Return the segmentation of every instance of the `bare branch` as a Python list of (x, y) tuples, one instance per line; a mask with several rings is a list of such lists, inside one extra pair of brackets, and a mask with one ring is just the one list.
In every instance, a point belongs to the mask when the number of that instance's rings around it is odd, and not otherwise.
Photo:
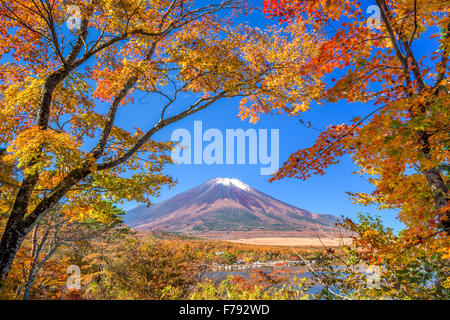
[(226, 92), (222, 92), (211, 98), (202, 98), (188, 108), (184, 111), (178, 114), (168, 118), (164, 120), (159, 121), (136, 142), (137, 143), (121, 156), (116, 159), (109, 162), (97, 164), (97, 170), (106, 170), (112, 168), (125, 162), (139, 150), (155, 133), (171, 124), (206, 108), (218, 100), (226, 96)]

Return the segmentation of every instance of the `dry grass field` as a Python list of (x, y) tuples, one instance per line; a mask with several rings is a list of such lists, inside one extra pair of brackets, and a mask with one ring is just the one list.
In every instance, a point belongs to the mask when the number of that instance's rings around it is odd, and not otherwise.
[(286, 237), (266, 237), (262, 238), (252, 238), (232, 240), (226, 240), (233, 243), (238, 243), (256, 245), (281, 246), (310, 247), (338, 247), (344, 244), (349, 244), (351, 240), (350, 238), (322, 238), (312, 237), (308, 238)]

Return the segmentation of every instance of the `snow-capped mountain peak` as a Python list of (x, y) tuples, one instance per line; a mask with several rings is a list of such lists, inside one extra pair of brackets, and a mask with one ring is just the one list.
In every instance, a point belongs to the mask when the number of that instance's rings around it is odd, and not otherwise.
[(211, 180), (210, 179), (210, 183), (215, 184), (221, 184), (227, 186), (233, 186), (246, 191), (251, 191), (252, 188), (246, 184), (239, 180), (234, 178), (215, 178)]

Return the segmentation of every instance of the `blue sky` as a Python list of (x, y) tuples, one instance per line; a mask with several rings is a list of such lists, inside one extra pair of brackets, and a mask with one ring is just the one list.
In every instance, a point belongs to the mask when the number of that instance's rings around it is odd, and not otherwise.
[[(357, 212), (367, 212), (381, 215), (385, 223), (397, 229), (402, 226), (395, 218), (395, 212), (387, 210), (380, 211), (375, 208), (364, 207), (351, 203), (346, 192), (370, 192), (375, 188), (368, 183), (366, 178), (352, 173), (358, 169), (348, 157), (344, 157), (339, 164), (330, 167), (325, 175), (321, 176), (315, 175), (305, 181), (296, 179), (284, 179), (272, 183), (268, 182), (269, 176), (260, 175), (261, 164), (253, 165), (204, 165), (170, 165), (165, 169), (165, 173), (169, 174), (178, 180), (178, 185), (170, 189), (164, 188), (159, 198), (154, 198), (154, 202), (162, 201), (215, 177), (225, 177), (236, 178), (259, 190), (285, 202), (316, 213), (342, 215), (355, 219)], [(193, 132), (194, 121), (203, 121), (203, 131), (212, 128), (219, 129), (225, 137), (225, 130), (241, 128), (245, 130), (250, 128), (261, 129), (279, 129), (280, 135), (280, 165), (292, 154), (299, 149), (308, 147), (312, 144), (319, 133), (313, 129), (309, 129), (299, 123), (299, 117), (290, 117), (286, 115), (264, 115), (259, 123), (253, 125), (237, 118), (239, 99), (226, 99), (211, 107), (177, 123), (154, 136), (155, 140), (169, 140), (174, 129), (183, 128)], [(326, 124), (348, 122), (357, 114), (370, 112), (374, 107), (369, 104), (349, 104), (343, 102), (321, 106), (313, 106), (311, 110), (300, 116), (306, 122), (311, 121), (312, 125), (319, 128), (325, 128)], [(123, 209), (130, 209), (137, 205), (133, 202), (124, 204)]]
[[(183, 165), (171, 165), (166, 168), (165, 173), (169, 174), (178, 180), (178, 184), (170, 190), (164, 187), (159, 198), (153, 198), (153, 202), (162, 201), (216, 177), (236, 178), (261, 191), (280, 200), (306, 210), (322, 214), (343, 215), (350, 218), (356, 218), (356, 213), (361, 212), (380, 215), (385, 224), (397, 230), (401, 229), (402, 225), (396, 218), (396, 212), (391, 210), (378, 210), (374, 207), (366, 207), (354, 204), (350, 201), (346, 192), (371, 192), (375, 188), (367, 182), (367, 178), (352, 173), (358, 169), (349, 157), (343, 157), (340, 163), (329, 168), (324, 176), (316, 175), (305, 181), (296, 179), (285, 179), (271, 183), (267, 180), (271, 177), (260, 175), (260, 164), (254, 165)], [(286, 115), (266, 115), (261, 117), (261, 121), (255, 124), (240, 120), (237, 116), (239, 112), (239, 99), (228, 99), (221, 101), (207, 109), (183, 120), (163, 130), (154, 136), (154, 140), (170, 140), (171, 135), (174, 130), (180, 128), (188, 129), (192, 134), (195, 121), (203, 121), (203, 131), (212, 128), (219, 129), (225, 137), (225, 130), (241, 128), (245, 130), (250, 128), (261, 129), (279, 129), (280, 137), (280, 166), (294, 152), (302, 148), (306, 148), (312, 145), (319, 132), (299, 123), (300, 118), (307, 122), (311, 121), (313, 127), (324, 129), (329, 124), (347, 123), (356, 116), (370, 113), (375, 108), (369, 103), (358, 103), (350, 104), (344, 101), (332, 104), (326, 104), (322, 106), (313, 105), (311, 110), (298, 117), (290, 117)], [(136, 103), (125, 111), (119, 111), (119, 124), (129, 127), (136, 126), (144, 126), (154, 116), (147, 110), (151, 109), (144, 100), (142, 104), (137, 98)], [(264, 27), (275, 22), (267, 19), (260, 13), (254, 13), (242, 20), (254, 26)], [(127, 202), (122, 206), (126, 211), (138, 205), (134, 202)], [(133, 116), (135, 112), (147, 114), (137, 119)]]
[[(343, 157), (340, 163), (329, 168), (324, 176), (314, 176), (305, 181), (296, 179), (285, 179), (271, 183), (267, 180), (271, 177), (260, 175), (261, 165), (172, 165), (165, 168), (165, 173), (177, 179), (178, 183), (173, 189), (163, 188), (160, 197), (151, 199), (155, 202), (162, 201), (216, 177), (236, 178), (261, 191), (282, 201), (313, 212), (324, 214), (343, 215), (353, 219), (359, 211), (380, 215), (387, 225), (397, 230), (401, 229), (402, 225), (396, 218), (396, 212), (388, 210), (380, 211), (373, 207), (365, 207), (354, 204), (350, 201), (346, 192), (371, 192), (374, 188), (365, 177), (351, 173), (358, 170), (349, 157)], [(203, 121), (203, 131), (211, 128), (218, 129), (225, 135), (225, 130), (241, 128), (245, 130), (250, 128), (265, 129), (279, 129), (280, 138), (279, 143), (280, 165), (295, 151), (312, 146), (319, 132), (299, 123), (300, 117), (306, 123), (311, 122), (313, 127), (323, 129), (330, 124), (347, 123), (357, 115), (366, 115), (375, 109), (371, 103), (358, 103), (350, 104), (344, 101), (332, 104), (326, 104), (322, 106), (312, 105), (311, 110), (298, 117), (290, 117), (286, 115), (264, 115), (256, 125), (237, 118), (239, 99), (226, 99), (219, 102), (207, 109), (174, 124), (157, 133), (153, 138), (158, 141), (169, 141), (173, 131), (179, 128), (187, 129), (192, 132), (194, 121)], [(152, 106), (160, 102), (154, 97), (137, 97), (134, 103), (118, 110), (116, 125), (128, 129), (139, 127), (145, 130), (153, 126), (158, 115), (153, 112)], [(236, 22), (244, 22), (263, 29), (268, 25), (276, 24), (277, 21), (266, 19), (260, 10), (246, 16), (239, 17)], [(135, 202), (127, 202), (120, 206), (127, 211), (139, 205)], [(102, 113), (107, 111), (108, 105), (104, 103), (97, 103), (96, 111)], [(429, 51), (430, 46), (419, 47), (419, 54)], [(262, 1), (250, 0), (256, 6), (261, 6)], [(366, 6), (373, 5), (375, 1), (362, 1)], [(189, 98), (183, 98), (180, 104), (189, 103)], [(10, 59), (7, 54), (2, 61)], [(428, 38), (425, 33), (424, 38)]]

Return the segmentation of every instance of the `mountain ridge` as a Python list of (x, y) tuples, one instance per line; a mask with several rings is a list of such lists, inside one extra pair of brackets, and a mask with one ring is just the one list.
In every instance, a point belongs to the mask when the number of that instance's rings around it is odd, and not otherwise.
[(160, 230), (198, 236), (208, 236), (217, 234), (219, 238), (231, 233), (252, 233), (273, 235), (287, 233), (291, 235), (295, 233), (309, 235), (329, 231), (337, 220), (336, 216), (318, 214), (302, 209), (276, 199), (251, 187), (238, 179), (226, 178), (214, 178), (198, 186), (192, 188), (164, 201), (155, 204), (149, 207), (141, 206), (128, 211), (123, 220), (132, 228), (141, 231)]

